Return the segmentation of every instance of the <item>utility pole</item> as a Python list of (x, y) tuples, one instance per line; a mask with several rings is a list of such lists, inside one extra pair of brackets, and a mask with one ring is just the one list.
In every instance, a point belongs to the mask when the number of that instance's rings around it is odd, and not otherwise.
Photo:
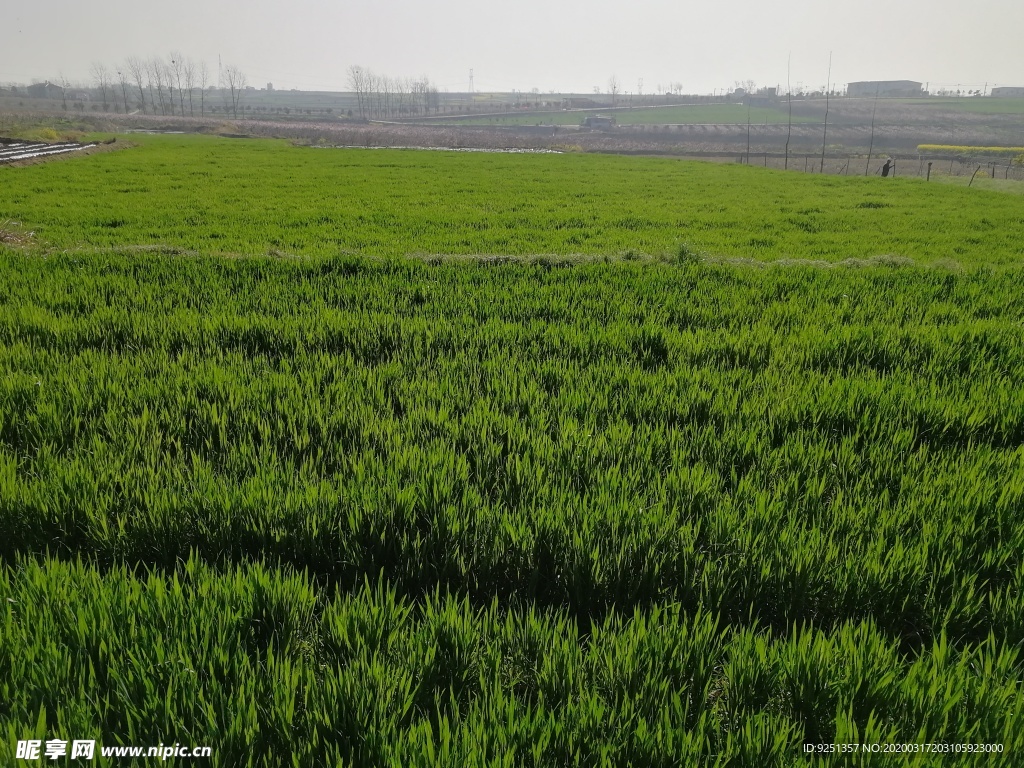
[(824, 162), (826, 150), (827, 130), (827, 123), (829, 111), (830, 86), (831, 80), (832, 52), (830, 52), (829, 63), (826, 87), (826, 104), (824, 120), (822, 153), (819, 173), (823, 173)]
[(876, 85), (876, 91), (872, 113), (871, 128), (868, 157), (867, 158), (865, 170), (865, 176), (868, 176), (873, 147), (873, 143), (875, 124), (875, 120), (879, 90), (879, 86)]
[(747, 101), (747, 120), (746, 153), (746, 164), (749, 165), (750, 159), (750, 141), (751, 119), (751, 107), (752, 99), (749, 93), (746, 97)]
[(784, 170), (788, 170), (789, 150), (792, 126), (792, 104), (791, 71), (791, 52), (787, 60), (787, 80), (788, 102), (788, 119), (787, 136), (785, 148), (785, 159)]

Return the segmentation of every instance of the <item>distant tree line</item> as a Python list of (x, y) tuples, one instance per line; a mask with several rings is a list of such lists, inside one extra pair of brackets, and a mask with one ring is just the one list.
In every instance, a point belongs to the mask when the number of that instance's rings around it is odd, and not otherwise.
[(398, 78), (379, 75), (367, 68), (353, 64), (348, 71), (349, 86), (356, 97), (359, 116), (365, 119), (384, 119), (418, 114), (439, 113), (441, 105), (441, 95), (437, 87), (425, 76), (418, 79), (412, 78)]
[[(172, 52), (166, 59), (161, 57), (143, 58), (132, 55), (111, 68), (101, 62), (94, 62), (91, 68), (92, 82), (102, 101), (104, 111), (122, 104), (126, 114), (134, 110), (145, 114), (193, 116), (204, 116), (208, 110), (217, 111), (207, 100), (211, 76), (210, 69), (204, 60), (197, 61), (178, 52)], [(237, 66), (229, 65), (218, 70), (217, 85), (224, 112), (230, 112), (237, 118), (242, 108), (242, 99), (248, 84), (246, 76)], [(71, 85), (61, 76), (61, 88), (66, 91)]]

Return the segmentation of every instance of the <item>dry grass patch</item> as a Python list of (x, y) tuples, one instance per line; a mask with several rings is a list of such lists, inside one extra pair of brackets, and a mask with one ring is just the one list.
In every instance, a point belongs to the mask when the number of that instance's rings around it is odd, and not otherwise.
[(35, 239), (35, 233), (24, 229), (20, 222), (10, 220), (0, 221), (0, 244), (11, 246), (26, 247), (33, 244)]

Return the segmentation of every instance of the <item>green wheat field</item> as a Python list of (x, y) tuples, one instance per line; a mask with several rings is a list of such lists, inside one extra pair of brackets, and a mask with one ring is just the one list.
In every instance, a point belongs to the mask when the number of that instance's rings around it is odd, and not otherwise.
[[(807, 762), (804, 744), (1000, 745), (1001, 753), (917, 753), (912, 765), (1014, 766), (1024, 761), (1024, 214), (1021, 196), (906, 179), (828, 177), (657, 158), (298, 148), (279, 141), (135, 136), (137, 147), (0, 172), (0, 764), (14, 764), (17, 740), (87, 738), (104, 744), (210, 744), (214, 766), (787, 766)], [(813, 765), (909, 765), (906, 754), (817, 755)]]

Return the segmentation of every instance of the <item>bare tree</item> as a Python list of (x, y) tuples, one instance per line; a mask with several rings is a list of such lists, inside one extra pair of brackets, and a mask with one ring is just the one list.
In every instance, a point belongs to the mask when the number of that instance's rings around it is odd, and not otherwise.
[(144, 79), (146, 75), (147, 67), (145, 62), (136, 57), (132, 56), (127, 59), (125, 64), (126, 68), (139, 92), (139, 98), (138, 107), (145, 115), (146, 109)]
[(150, 101), (154, 105), (154, 109), (159, 108), (160, 114), (167, 114), (167, 96), (165, 93), (165, 64), (159, 57), (155, 57), (146, 62), (147, 84), (148, 89), (150, 92)]
[(389, 77), (385, 75), (381, 75), (377, 79), (378, 119), (386, 118), (388, 113), (389, 86)]
[(396, 110), (398, 115), (401, 116), (405, 114), (407, 110), (407, 99), (410, 88), (408, 78), (396, 78), (394, 81), (394, 86), (396, 102)]
[(425, 115), (427, 111), (427, 90), (429, 86), (429, 81), (424, 77), (413, 82), (411, 88), (414, 101), (414, 109), (421, 106)]
[(166, 95), (162, 97), (161, 102), (164, 106), (164, 110), (173, 116), (175, 113), (175, 94), (174, 77), (172, 69), (169, 63), (165, 61), (161, 58), (153, 60), (159, 63), (160, 71), (160, 77), (159, 82), (166, 87)]
[(209, 75), (209, 70), (205, 61), (201, 61), (198, 67), (198, 83), (200, 88), (201, 100), (201, 116), (205, 116), (205, 95), (208, 87)]
[(376, 74), (371, 70), (365, 67), (361, 69), (361, 81), (363, 108), (361, 113), (364, 118), (370, 119), (374, 116), (375, 104), (375, 94)]
[(390, 110), (391, 86), (390, 82), (391, 78), (385, 75), (380, 77), (378, 82), (380, 97), (380, 102), (381, 108), (379, 114), (379, 118), (387, 118), (389, 114)]
[(66, 99), (67, 95), (67, 90), (72, 86), (63, 73), (60, 73), (59, 78), (59, 82), (62, 93), (62, 108), (65, 112), (67, 109)]
[[(220, 97), (221, 107), (225, 114), (229, 114), (233, 111), (232, 100), (232, 95), (230, 90), (227, 86), (225, 80), (225, 73), (223, 65), (219, 65), (219, 72), (217, 88)], [(212, 111), (216, 112), (218, 108), (214, 107)]]
[(109, 111), (108, 92), (111, 88), (112, 82), (110, 73), (105, 64), (98, 62), (94, 62), (91, 66), (91, 72), (94, 84), (101, 93), (102, 104), (104, 112)]
[(350, 86), (356, 95), (357, 101), (357, 106), (361, 118), (366, 118), (365, 91), (365, 75), (366, 71), (358, 65), (352, 65), (349, 69), (348, 74)]
[(242, 96), (247, 85), (247, 79), (244, 73), (235, 65), (228, 65), (224, 70), (224, 74), (229, 91), (231, 109), (234, 117), (238, 119), (238, 111), (241, 105)]
[(127, 114), (129, 110), (127, 93), (128, 79), (127, 73), (125, 71), (125, 67), (122, 65), (117, 68), (118, 80), (122, 90), (124, 110), (125, 114)]
[(188, 92), (189, 110), (190, 117), (194, 117), (194, 112), (193, 97), (196, 80), (196, 66), (194, 61), (190, 58), (185, 58), (183, 68), (185, 80), (185, 85)]
[(616, 75), (613, 74), (608, 81), (608, 87), (612, 100), (612, 106), (614, 106), (618, 95), (621, 89), (619, 81)]
[[(170, 67), (169, 74), (173, 74), (173, 80), (177, 87), (180, 111), (181, 116), (184, 116), (184, 94), (182, 84), (182, 79), (185, 73), (185, 63), (184, 56), (179, 52), (172, 52), (170, 55)], [(172, 102), (172, 114), (173, 112), (173, 100)]]

